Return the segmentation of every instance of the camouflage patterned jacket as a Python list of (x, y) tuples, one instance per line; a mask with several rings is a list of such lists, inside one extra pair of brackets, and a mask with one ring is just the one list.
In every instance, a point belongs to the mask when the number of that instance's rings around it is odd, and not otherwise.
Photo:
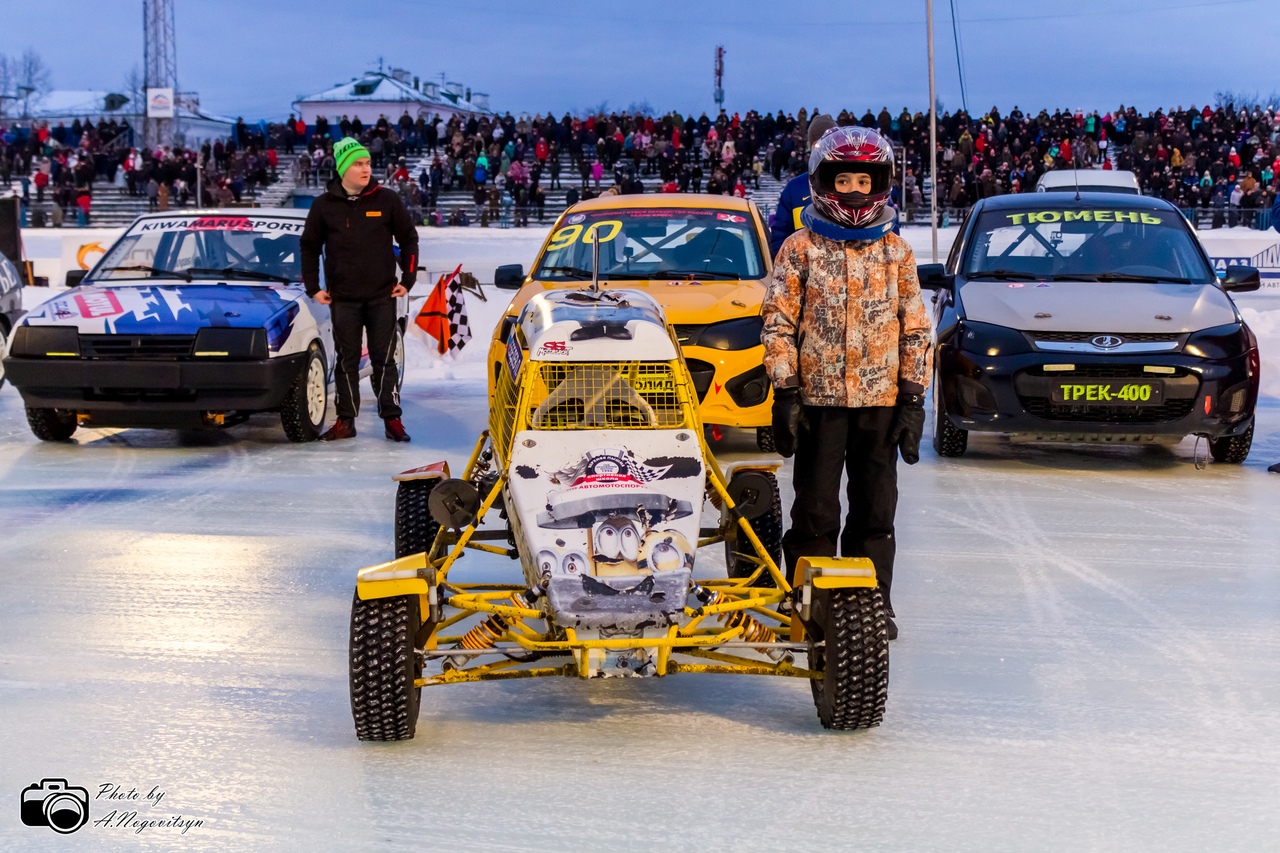
[(808, 405), (854, 408), (895, 405), (900, 382), (928, 386), (932, 372), (932, 329), (922, 300), (913, 252), (904, 239), (891, 233), (873, 242), (834, 241), (802, 228), (787, 239), (780, 250), (762, 307), (764, 364), (775, 387), (781, 387), (798, 372), (802, 399)]

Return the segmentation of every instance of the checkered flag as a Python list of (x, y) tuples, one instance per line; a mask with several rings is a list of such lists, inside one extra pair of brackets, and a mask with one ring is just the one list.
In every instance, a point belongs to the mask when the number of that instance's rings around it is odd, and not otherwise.
[(471, 338), (472, 334), (467, 315), (465, 297), (462, 286), (455, 275), (450, 281), (448, 286), (447, 309), (447, 316), (449, 327), (449, 338), (447, 344), (449, 351), (461, 350)]

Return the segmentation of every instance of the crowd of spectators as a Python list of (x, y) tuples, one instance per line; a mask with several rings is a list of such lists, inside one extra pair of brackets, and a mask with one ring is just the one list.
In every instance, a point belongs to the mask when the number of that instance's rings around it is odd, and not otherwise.
[[(294, 155), (292, 181), (303, 187), (324, 187), (334, 176), (333, 144), (346, 135), (359, 139), (370, 151), (378, 179), (399, 191), (417, 219), (430, 224), (524, 225), (545, 220), (548, 192), (561, 191), (569, 204), (604, 193), (629, 194), (656, 187), (665, 192), (702, 192), (746, 196), (757, 191), (766, 172), (778, 182), (804, 171), (807, 122), (817, 109), (794, 112), (693, 115), (611, 114), (455, 117), (383, 116), (366, 126), (359, 117), (305, 124), (292, 115), (282, 123), (236, 123), (228, 137), (198, 147), (134, 148), (130, 126), (110, 121), (0, 128), (0, 181), (22, 177), (24, 194), (87, 220), (94, 181), (112, 181), (160, 210), (194, 203), (198, 179), (202, 204), (246, 204), (260, 187), (276, 181), (280, 154)], [(1106, 112), (991, 110), (980, 116), (944, 111), (938, 122), (938, 204), (952, 216), (987, 196), (1032, 191), (1044, 171), (1074, 167), (1133, 170), (1146, 194), (1170, 200), (1193, 216), (1197, 208), (1216, 226), (1256, 223), (1257, 214), (1274, 204), (1280, 170), (1279, 117), (1274, 108), (1224, 106), (1139, 112), (1131, 106)], [(896, 145), (901, 170), (894, 201), (909, 220), (923, 218), (929, 134), (927, 113), (839, 111), (837, 124), (875, 127)]]

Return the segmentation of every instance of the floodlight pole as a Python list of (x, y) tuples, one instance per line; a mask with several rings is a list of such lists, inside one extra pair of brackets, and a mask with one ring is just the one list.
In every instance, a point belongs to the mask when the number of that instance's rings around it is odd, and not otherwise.
[(937, 128), (934, 52), (933, 0), (926, 0), (928, 71), (929, 82), (930, 140), (930, 176), (931, 184), (930, 205), (932, 240), (932, 263), (938, 263), (938, 237), (937, 202), (939, 187), (936, 152)]

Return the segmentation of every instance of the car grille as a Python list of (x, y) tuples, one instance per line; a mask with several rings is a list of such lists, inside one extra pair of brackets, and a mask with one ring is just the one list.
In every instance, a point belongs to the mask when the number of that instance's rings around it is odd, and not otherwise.
[(191, 357), (195, 335), (79, 335), (81, 356), (87, 358), (124, 359), (163, 359), (172, 360)]
[(699, 402), (703, 401), (709, 390), (715, 375), (715, 366), (702, 360), (694, 359), (687, 359), (686, 361)]
[(702, 331), (705, 327), (704, 325), (682, 324), (676, 324), (673, 326), (678, 341), (682, 346), (689, 345), (696, 345), (697, 340)]
[(1126, 407), (1106, 406), (1072, 406), (1056, 404), (1046, 397), (1019, 397), (1026, 412), (1035, 417), (1053, 421), (1081, 423), (1150, 424), (1178, 421), (1187, 416), (1195, 403), (1195, 398), (1179, 398), (1169, 399), (1159, 406)]
[(1175, 374), (1152, 374), (1145, 372), (1144, 365), (1124, 364), (1079, 364), (1071, 371), (1045, 371), (1039, 367), (1032, 367), (1024, 372), (1029, 375), (1039, 376), (1055, 379), (1080, 378), (1142, 378), (1151, 380), (1185, 376), (1189, 374), (1183, 368), (1177, 368)]
[[(1035, 340), (1046, 342), (1077, 343), (1091, 343), (1094, 338), (1107, 333), (1097, 332), (1025, 332), (1026, 336)], [(1113, 333), (1118, 337), (1122, 337), (1125, 343), (1173, 342), (1180, 340), (1182, 334), (1172, 333)]]

